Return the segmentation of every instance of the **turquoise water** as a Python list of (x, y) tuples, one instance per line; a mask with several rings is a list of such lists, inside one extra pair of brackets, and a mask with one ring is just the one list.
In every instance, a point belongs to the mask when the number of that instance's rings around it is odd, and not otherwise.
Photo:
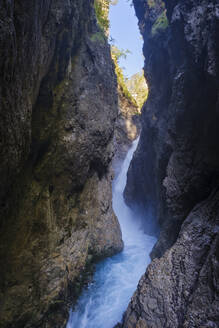
[(115, 324), (121, 321), (122, 317), (135, 290), (141, 276), (150, 262), (149, 254), (157, 240), (153, 237), (148, 235), (141, 229), (140, 219), (136, 215), (125, 203), (123, 197), (123, 193), (126, 183), (126, 177), (128, 168), (134, 152), (137, 146), (138, 139), (133, 144), (126, 157), (121, 168), (120, 174), (113, 180), (113, 207), (120, 223), (124, 244), (124, 250), (120, 253), (99, 263), (96, 267), (93, 283), (90, 284), (88, 288), (84, 290), (77, 304), (74, 312), (71, 311), (68, 323), (66, 328), (113, 328)]

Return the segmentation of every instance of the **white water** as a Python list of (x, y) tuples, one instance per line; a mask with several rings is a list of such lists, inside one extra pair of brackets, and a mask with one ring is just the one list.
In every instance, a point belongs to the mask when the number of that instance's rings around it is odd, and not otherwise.
[(124, 244), (124, 249), (121, 253), (106, 259), (97, 265), (93, 283), (82, 293), (74, 312), (70, 312), (70, 317), (66, 328), (113, 328), (117, 323), (121, 321), (123, 313), (126, 309), (133, 293), (136, 288), (141, 275), (145, 272), (146, 267), (150, 261), (149, 254), (156, 240), (154, 237), (149, 236), (144, 233), (140, 226), (140, 220), (126, 205), (123, 198), (123, 193), (126, 183), (126, 176), (129, 165), (137, 145), (138, 139), (133, 144), (126, 157), (122, 166), (120, 173), (113, 183), (113, 207), (120, 223)]

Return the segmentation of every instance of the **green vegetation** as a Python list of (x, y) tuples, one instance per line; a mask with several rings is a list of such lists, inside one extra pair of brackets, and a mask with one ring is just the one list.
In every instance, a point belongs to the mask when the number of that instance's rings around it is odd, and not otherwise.
[(129, 52), (128, 50), (121, 50), (116, 47), (115, 45), (111, 46), (111, 55), (115, 65), (115, 70), (117, 77), (117, 82), (126, 98), (127, 98), (136, 106), (137, 106), (137, 102), (128, 89), (126, 83), (126, 79), (124, 76), (123, 70), (122, 69), (119, 65), (119, 59), (123, 57), (124, 58), (126, 57)]
[(154, 23), (152, 27), (152, 32), (151, 30), (152, 36), (158, 35), (161, 32), (165, 30), (168, 26), (168, 21), (166, 13), (165, 5), (164, 1), (160, 0), (147, 0), (148, 7), (157, 15), (159, 15)]
[(168, 20), (166, 13), (166, 10), (164, 10), (160, 16), (159, 16), (155, 22), (152, 27), (152, 36), (154, 36), (163, 31), (166, 30), (166, 29), (168, 26), (169, 25)]
[(103, 43), (105, 40), (105, 36), (102, 31), (95, 33), (91, 36), (90, 40), (91, 38), (91, 41), (95, 42), (99, 42)]
[(150, 9), (155, 8), (164, 8), (165, 10), (165, 3), (161, 0), (147, 0), (147, 3)]
[[(133, 79), (130, 81), (124, 76), (123, 69), (119, 65), (119, 58), (125, 58), (129, 52), (128, 50), (121, 50), (117, 48), (114, 44), (111, 48), (111, 55), (115, 65), (115, 70), (117, 77), (118, 84), (121, 90), (125, 97), (131, 101), (134, 105), (140, 109), (147, 97), (148, 89), (144, 78), (143, 73), (139, 73), (135, 74)], [(116, 5), (119, 0), (94, 0), (94, 7), (98, 24), (101, 30), (100, 32), (94, 33), (91, 37), (92, 42), (104, 42), (105, 36), (108, 36), (109, 28), (109, 17), (108, 19), (109, 11), (109, 5)], [(155, 0), (148, 0), (152, 6)], [(132, 86), (130, 89), (130, 84)]]
[(109, 17), (108, 19), (109, 11), (109, 3), (111, 3), (107, 0), (94, 0), (94, 7), (98, 24), (106, 36), (108, 34), (109, 26)]
[(138, 107), (139, 112), (147, 98), (148, 94), (148, 88), (145, 80), (143, 71), (135, 74), (129, 79), (125, 77), (122, 69), (119, 65), (119, 60), (121, 57), (126, 58), (126, 57), (129, 52), (128, 50), (121, 50), (116, 47), (117, 46), (111, 46), (111, 55), (115, 65), (115, 70), (117, 77), (118, 84), (120, 87), (125, 97), (129, 99), (134, 105)]
[(118, 2), (118, 0), (94, 0), (94, 7), (98, 24), (106, 36), (108, 36), (109, 26), (110, 26), (109, 19), (109, 5), (116, 5)]
[(149, 0), (147, 1), (149, 8), (154, 8), (156, 5), (155, 0)]
[(139, 108), (140, 109), (141, 109), (148, 96), (148, 87), (146, 82), (145, 79), (143, 69), (142, 72), (137, 73), (133, 75), (130, 79), (127, 80), (126, 84), (128, 89), (132, 95), (135, 99)]

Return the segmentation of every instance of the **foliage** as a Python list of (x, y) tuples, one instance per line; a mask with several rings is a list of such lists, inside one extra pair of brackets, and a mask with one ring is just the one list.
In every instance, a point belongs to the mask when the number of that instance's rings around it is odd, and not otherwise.
[(127, 84), (128, 89), (132, 95), (135, 99), (137, 103), (139, 108), (141, 109), (148, 96), (148, 89), (147, 84), (145, 80), (143, 70), (142, 71), (135, 74), (129, 79), (128, 79), (126, 84)]
[[(128, 50), (121, 50), (117, 48), (114, 44), (111, 48), (111, 55), (115, 65), (115, 70), (117, 77), (118, 84), (120, 87), (125, 97), (131, 101), (135, 106), (141, 108), (142, 105), (146, 97), (146, 84), (143, 75), (139, 76), (136, 83), (136, 88), (133, 93), (134, 95), (138, 94), (137, 98), (133, 96), (127, 85), (128, 78), (127, 80), (124, 75), (123, 70), (119, 65), (119, 58), (125, 58), (129, 52)], [(118, 0), (94, 0), (94, 5), (97, 21), (102, 31), (96, 33), (92, 35), (91, 40), (95, 42), (99, 41), (100, 42), (104, 42), (104, 35), (108, 35), (109, 27), (109, 20), (108, 16), (109, 12), (109, 5), (116, 5), (118, 2)], [(153, 1), (155, 0), (148, 0)], [(131, 0), (126, 0), (129, 1)]]
[(100, 27), (105, 34), (106, 35), (107, 35), (109, 28), (109, 20), (108, 16), (109, 12), (109, 1), (107, 0), (94, 0), (94, 7), (96, 15), (97, 21)]
[(155, 22), (152, 27), (152, 36), (154, 36), (158, 34), (160, 32), (164, 31), (168, 26), (169, 25), (167, 16), (166, 14), (166, 10), (164, 10), (160, 15)]
[(120, 58), (126, 58), (127, 56), (128, 53), (129, 55), (130, 51), (128, 50), (120, 49), (118, 48), (114, 45), (112, 45), (111, 48), (112, 57), (115, 57), (115, 60), (118, 62)]
[(118, 0), (94, 0), (94, 7), (98, 24), (105, 35), (108, 35), (109, 27), (110, 26), (109, 19), (109, 5), (116, 5), (118, 2)]
[(119, 59), (122, 58), (126, 58), (126, 57), (129, 52), (128, 50), (121, 50), (117, 48), (114, 44), (111, 48), (111, 52), (112, 58), (115, 64), (115, 70), (117, 77), (118, 85), (121, 87), (122, 91), (126, 98), (127, 98), (136, 106), (140, 109), (141, 109), (148, 96), (148, 89), (144, 76), (143, 71), (135, 74), (129, 79), (125, 78), (124, 75), (122, 68), (119, 65)]
[(127, 87), (126, 82), (122, 68), (119, 65), (119, 59), (123, 57), (124, 58), (126, 58), (128, 52), (130, 51), (126, 50), (121, 50), (116, 47), (115, 45), (111, 46), (111, 55), (115, 65), (115, 70), (117, 77), (118, 84), (121, 88), (122, 91), (125, 97), (129, 99), (136, 107), (137, 105), (136, 101), (134, 98), (131, 94)]

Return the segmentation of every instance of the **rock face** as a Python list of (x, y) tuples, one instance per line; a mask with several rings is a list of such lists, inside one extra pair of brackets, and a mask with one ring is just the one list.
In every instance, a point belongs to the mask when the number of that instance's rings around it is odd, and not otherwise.
[(131, 145), (133, 141), (137, 138), (140, 133), (141, 128), (139, 110), (137, 106), (123, 93), (122, 88), (118, 85), (119, 113), (116, 123), (115, 133), (114, 134), (116, 150), (116, 155), (114, 159), (115, 166), (115, 170), (117, 170), (116, 164), (120, 163), (125, 157), (127, 152)]
[(121, 250), (123, 245), (119, 225), (112, 210), (111, 197), (111, 182), (112, 176), (110, 166), (114, 151), (113, 144), (114, 127), (117, 116), (117, 85), (109, 48), (102, 32), (97, 25), (92, 0), (45, 0), (29, 1), (2, 1), (0, 5), (0, 72), (0, 152), (1, 156), (0, 177), (1, 181), (0, 192), (1, 205), (0, 210), (0, 306), (1, 328), (23, 327), (64, 327), (68, 314), (70, 303), (77, 295), (85, 271), (89, 268), (91, 262), (100, 257), (111, 255)]
[(126, 201), (132, 206), (138, 203), (145, 208), (150, 207), (160, 227), (160, 236), (152, 252), (153, 261), (142, 278), (124, 317), (123, 327), (145, 327), (149, 328), (180, 327), (219, 327), (218, 310), (218, 223), (218, 212), (219, 152), (218, 135), (219, 113), (219, 7), (217, 1), (195, 1), (191, 0), (169, 1), (154, 1), (134, 0), (135, 9), (139, 20), (139, 24), (144, 40), (145, 71), (150, 90), (149, 97), (142, 114), (142, 130), (139, 145), (128, 173), (128, 183), (125, 193)]
[(218, 206), (219, 198), (219, 194), (217, 190), (212, 193), (207, 200), (202, 202), (196, 206), (183, 223), (181, 231), (177, 240), (173, 247), (165, 253), (161, 259), (154, 259), (146, 273), (141, 279), (124, 318), (124, 324), (122, 327), (132, 328), (136, 327), (147, 328), (167, 327), (171, 328), (182, 327), (186, 328), (209, 327), (218, 327), (219, 323), (218, 308), (219, 304), (218, 291), (218, 285), (219, 259), (218, 255), (219, 241), (219, 210)]

